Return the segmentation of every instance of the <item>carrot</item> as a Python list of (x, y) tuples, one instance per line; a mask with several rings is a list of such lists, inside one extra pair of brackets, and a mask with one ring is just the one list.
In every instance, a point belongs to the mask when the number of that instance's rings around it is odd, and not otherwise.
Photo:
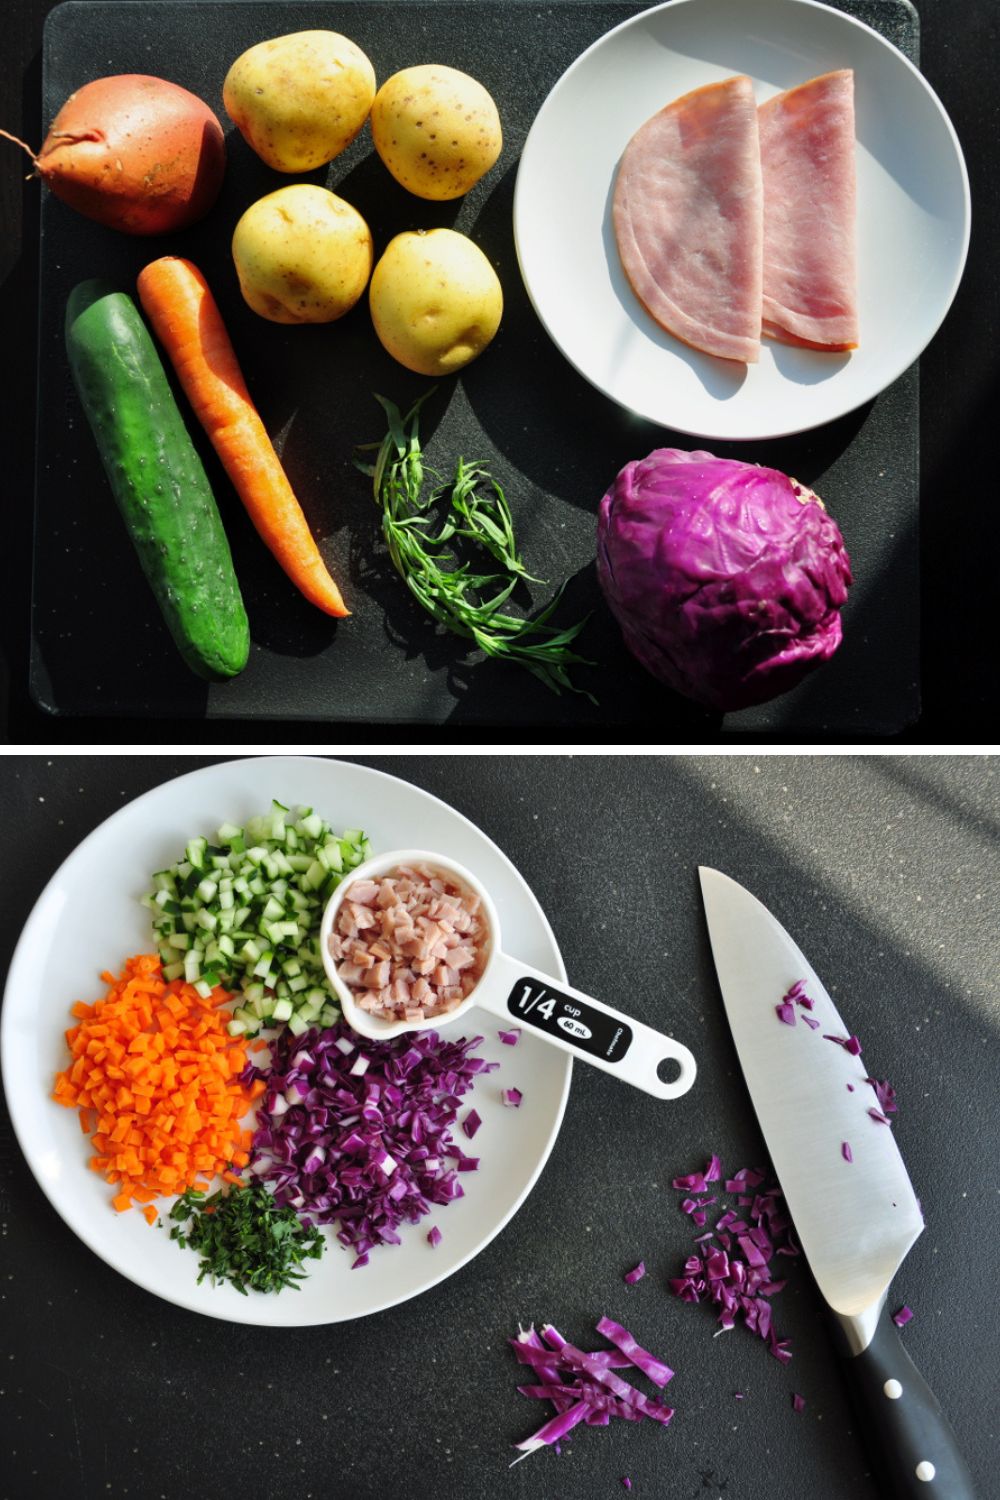
[(190, 261), (168, 255), (149, 264), (140, 273), (137, 284), (141, 303), (174, 367), (182, 387), (260, 535), (283, 569), (307, 599), (330, 615), (341, 617), (349, 614), (339, 590), (326, 567), (292, 487), (252, 401), (216, 303), (202, 273)]
[(81, 1128), (91, 1133), (93, 1152), (88, 1165), (118, 1189), (111, 1203), (119, 1213), (137, 1203), (151, 1225), (157, 1216), (151, 1200), (159, 1196), (175, 1196), (221, 1173), (227, 1181), (243, 1181), (233, 1171), (248, 1164), (252, 1132), (239, 1123), (264, 1087), (262, 1079), (247, 1088), (239, 1079), (248, 1058), (243, 1044), (234, 1042), (226, 1029), (228, 1013), (218, 1008), (228, 997), (218, 989), (206, 1000), (181, 980), (165, 983), (157, 955), (142, 955), (126, 960), (122, 976), (101, 975), (109, 987), (105, 998), (92, 1004), (77, 1002), (71, 1009), (78, 1022), (65, 1033), (73, 1062), (56, 1076), (53, 1097), (62, 1105), (79, 1108)]

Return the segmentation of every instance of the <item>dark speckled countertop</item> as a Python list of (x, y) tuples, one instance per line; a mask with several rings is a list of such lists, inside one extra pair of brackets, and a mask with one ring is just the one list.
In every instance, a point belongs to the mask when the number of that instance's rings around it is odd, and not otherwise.
[[(865, 1060), (897, 1086), (897, 1138), (928, 1219), (891, 1292), (915, 1311), (904, 1341), (951, 1418), (984, 1499), (995, 1494), (998, 1368), (994, 1303), (1000, 1238), (998, 1082), (1000, 937), (1000, 772), (996, 759), (968, 757), (355, 757), (436, 793), (478, 823), (518, 865), (552, 920), (572, 982), (634, 1008), (691, 1043), (701, 1069), (692, 1093), (663, 1105), (581, 1064), (575, 1071), (565, 1120), (547, 1168), (519, 1214), (475, 1260), (438, 1288), (374, 1318), (323, 1328), (271, 1330), (217, 1323), (174, 1307), (120, 1277), (72, 1236), (33, 1181), (3, 1118), (0, 1145), (0, 1500), (292, 1496), (320, 1500), (490, 1500), (613, 1500), (629, 1474), (634, 1495), (681, 1500), (876, 1500), (810, 1282), (800, 1267), (775, 1302), (778, 1326), (793, 1342), (794, 1363), (783, 1368), (742, 1328), (716, 1341), (711, 1313), (673, 1300), (664, 1286), (687, 1252), (692, 1232), (668, 1184), (718, 1150), (729, 1167), (760, 1160), (761, 1147), (715, 987), (694, 873), (699, 862), (717, 865), (750, 886), (786, 924), (865, 1043)], [(549, 1320), (581, 1342), (606, 1312), (674, 1366), (674, 1424), (579, 1429), (560, 1456), (546, 1450), (508, 1471), (513, 1449), (548, 1409), (517, 1396), (518, 1370), (503, 1341), (522, 1322)], [(5, 844), (0, 950), (5, 962), (43, 884), (78, 841), (129, 798), (206, 760), (182, 757), (41, 757), (0, 761), (0, 808)], [(620, 1278), (641, 1256), (648, 1275), (632, 1289)], [(806, 1397), (805, 1412), (792, 1412), (792, 1390)]]

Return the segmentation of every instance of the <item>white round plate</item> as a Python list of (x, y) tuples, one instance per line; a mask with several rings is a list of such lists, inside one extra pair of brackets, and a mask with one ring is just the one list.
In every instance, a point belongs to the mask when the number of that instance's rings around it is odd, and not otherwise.
[[(514, 201), (514, 232), (521, 270), (530, 298), (549, 335), (575, 368), (606, 395), (643, 418), (687, 434), (725, 440), (764, 439), (807, 430), (842, 416), (875, 397), (913, 363), (938, 329), (955, 295), (965, 263), (971, 215), (967, 174), (959, 142), (941, 103), (914, 66), (892, 45), (854, 18), (810, 0), (674, 0), (634, 16), (599, 39), (570, 66), (551, 91), (531, 127), (520, 161)], [(611, 193), (621, 154), (637, 128), (666, 104), (695, 87), (744, 72), (752, 78), (758, 102), (824, 72), (847, 67), (855, 72), (860, 347), (849, 354), (826, 354), (764, 341), (759, 364), (747, 367), (692, 350), (658, 327), (636, 299), (621, 269), (610, 218)]]
[[(64, 1038), (73, 1002), (102, 994), (99, 973), (135, 953), (153, 951), (147, 912), (138, 904), (152, 873), (179, 858), (189, 837), (267, 811), (272, 800), (312, 806), (336, 828), (363, 827), (375, 850), (420, 845), (438, 850), (474, 870), (495, 897), (509, 951), (565, 980), (565, 971), (553, 933), (530, 889), (500, 849), (466, 818), (428, 793), (378, 771), (337, 761), (281, 756), (223, 763), (181, 776), (135, 799), (92, 832), (52, 876), (25, 926), (9, 971), (0, 1030), (4, 1084), (16, 1134), (34, 1175), (63, 1220), (102, 1260), (147, 1290), (187, 1309), (235, 1322), (274, 1326), (321, 1325), (376, 1313), (436, 1285), (477, 1255), (512, 1217), (536, 1181), (555, 1141), (568, 1094), (573, 1062), (565, 1053), (526, 1033), (515, 1048), (499, 1043), (497, 1019), (475, 1009), (462, 1018), (455, 1035), (484, 1035), (476, 1054), (501, 1063), (466, 1096), (484, 1121), (473, 1144), (481, 1169), (463, 1176), (465, 1196), (438, 1210), (419, 1225), (402, 1227), (403, 1244), (372, 1251), (369, 1266), (350, 1271), (352, 1257), (327, 1229), (328, 1247), (296, 1291), (243, 1296), (229, 1285), (197, 1284), (198, 1258), (134, 1210), (118, 1215), (111, 1206), (112, 1189), (87, 1167), (90, 1140), (81, 1133), (77, 1112), (50, 1099), (55, 1073), (69, 1060)], [(519, 1110), (502, 1106), (499, 1089), (514, 1086), (524, 1093)], [(432, 1222), (444, 1236), (436, 1249), (425, 1238)]]

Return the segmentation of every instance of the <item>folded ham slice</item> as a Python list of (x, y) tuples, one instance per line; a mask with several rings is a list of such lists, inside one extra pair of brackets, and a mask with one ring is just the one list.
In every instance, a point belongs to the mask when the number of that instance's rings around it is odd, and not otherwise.
[(623, 153), (613, 195), (613, 225), (622, 265), (636, 296), (659, 325), (694, 348), (731, 360), (757, 362), (760, 345), (762, 280), (762, 190), (757, 109), (749, 77), (739, 76), (698, 88), (668, 105), (638, 129)]
[(855, 240), (855, 151), (853, 73), (849, 69), (828, 73), (775, 96), (759, 108), (759, 125), (764, 197), (763, 333), (783, 342), (834, 351), (856, 348), (858, 341)]

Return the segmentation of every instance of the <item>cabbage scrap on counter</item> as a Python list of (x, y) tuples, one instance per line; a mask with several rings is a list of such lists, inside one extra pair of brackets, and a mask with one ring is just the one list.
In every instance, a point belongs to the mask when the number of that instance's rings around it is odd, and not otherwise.
[(515, 1445), (522, 1453), (516, 1463), (543, 1446), (556, 1444), (581, 1422), (591, 1425), (607, 1425), (613, 1416), (632, 1422), (648, 1418), (666, 1427), (674, 1416), (674, 1409), (648, 1397), (615, 1371), (627, 1368), (638, 1369), (660, 1390), (673, 1378), (674, 1371), (639, 1345), (629, 1331), (606, 1316), (601, 1318), (595, 1329), (613, 1347), (586, 1353), (570, 1343), (549, 1323), (536, 1332), (533, 1325), (508, 1341), (518, 1362), (531, 1367), (537, 1380), (517, 1387), (520, 1395), (551, 1401), (557, 1414), (524, 1440)]

